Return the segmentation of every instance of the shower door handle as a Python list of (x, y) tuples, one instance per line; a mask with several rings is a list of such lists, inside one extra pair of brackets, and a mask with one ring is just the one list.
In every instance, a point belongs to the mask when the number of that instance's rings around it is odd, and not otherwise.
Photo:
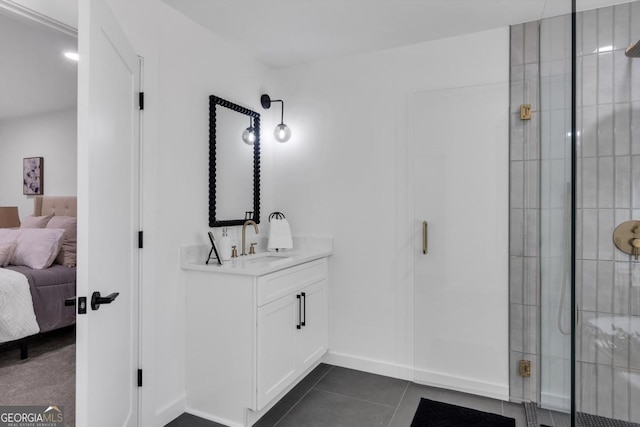
[(424, 255), (426, 255), (428, 251), (428, 225), (427, 221), (423, 221), (422, 226), (422, 251)]

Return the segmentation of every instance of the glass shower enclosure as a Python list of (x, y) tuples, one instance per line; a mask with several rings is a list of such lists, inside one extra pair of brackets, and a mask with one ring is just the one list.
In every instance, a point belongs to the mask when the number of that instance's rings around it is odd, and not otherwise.
[[(576, 14), (543, 19), (539, 22), (539, 118), (540, 122), (539, 253), (540, 272), (539, 313), (539, 419), (552, 418), (546, 425), (558, 425), (559, 414), (571, 414), (575, 426), (609, 425), (622, 426), (640, 424), (640, 263), (632, 253), (635, 220), (640, 220), (640, 62), (625, 55), (625, 50), (640, 40), (640, 5), (638, 1), (582, 11), (586, 4), (578, 0)], [(619, 250), (613, 237), (616, 229), (624, 231), (617, 241), (627, 252)]]

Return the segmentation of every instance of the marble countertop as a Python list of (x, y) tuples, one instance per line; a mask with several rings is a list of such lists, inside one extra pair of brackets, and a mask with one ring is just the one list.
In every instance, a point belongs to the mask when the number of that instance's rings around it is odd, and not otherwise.
[(329, 237), (294, 237), (294, 249), (275, 252), (259, 251), (253, 255), (240, 256), (227, 261), (220, 265), (214, 257), (206, 264), (206, 260), (210, 247), (206, 245), (193, 245), (181, 247), (181, 269), (188, 270), (204, 271), (214, 273), (260, 276), (333, 255), (333, 239)]

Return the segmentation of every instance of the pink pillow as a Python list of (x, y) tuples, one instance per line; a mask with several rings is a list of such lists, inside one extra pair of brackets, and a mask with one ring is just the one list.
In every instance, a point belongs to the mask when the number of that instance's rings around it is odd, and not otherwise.
[(33, 229), (27, 228), (15, 230), (16, 234), (16, 248), (11, 261), (12, 265), (20, 265), (29, 267), (33, 269), (41, 269), (48, 268), (53, 262), (61, 248), (64, 230), (60, 229)]
[(48, 229), (63, 229), (64, 231), (62, 245), (61, 249), (54, 262), (54, 263), (72, 267), (76, 266), (77, 242), (77, 218), (70, 216), (54, 216), (49, 222), (46, 227)]
[(50, 220), (53, 218), (54, 214), (53, 211), (51, 214), (44, 216), (35, 216), (31, 215), (24, 218), (21, 222), (20, 228), (45, 228)]
[(10, 243), (15, 243), (17, 236), (18, 229), (0, 228), (0, 245), (2, 245)]
[(0, 244), (0, 267), (6, 267), (11, 260), (14, 253), (16, 246), (16, 242), (11, 242), (13, 243), (8, 243)]

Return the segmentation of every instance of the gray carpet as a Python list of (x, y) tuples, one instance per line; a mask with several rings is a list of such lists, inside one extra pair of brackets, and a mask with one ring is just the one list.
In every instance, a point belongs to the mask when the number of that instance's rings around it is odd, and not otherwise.
[(0, 383), (2, 391), (0, 395), (0, 406), (11, 406), (35, 405), (46, 406), (55, 405), (63, 407), (66, 426), (75, 427), (75, 329), (71, 327), (41, 335), (30, 340), (29, 351), (29, 358), (25, 360), (20, 360), (20, 352), (18, 346), (6, 346), (0, 349)]

